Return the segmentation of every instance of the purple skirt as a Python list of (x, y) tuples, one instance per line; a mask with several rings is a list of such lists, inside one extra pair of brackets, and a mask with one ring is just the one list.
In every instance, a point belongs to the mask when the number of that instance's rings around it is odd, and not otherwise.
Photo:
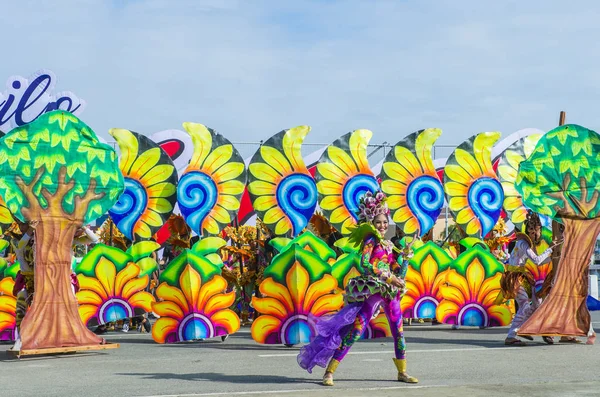
[(319, 366), (325, 368), (335, 352), (340, 346), (343, 338), (352, 328), (356, 318), (363, 305), (363, 301), (345, 305), (340, 311), (334, 314), (315, 319), (317, 335), (315, 339), (309, 344), (302, 347), (297, 357), (298, 364), (310, 373), (315, 366)]

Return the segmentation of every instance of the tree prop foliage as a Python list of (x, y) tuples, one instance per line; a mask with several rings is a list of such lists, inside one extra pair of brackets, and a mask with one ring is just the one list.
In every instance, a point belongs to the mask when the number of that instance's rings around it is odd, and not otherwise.
[(72, 292), (70, 283), (71, 261), (71, 247), (76, 229), (84, 223), (89, 223), (103, 214), (116, 202), (123, 189), (123, 178), (117, 165), (115, 152), (110, 146), (100, 143), (94, 132), (74, 115), (60, 110), (44, 114), (31, 123), (13, 130), (0, 140), (0, 195), (14, 216), (22, 221), (37, 220), (35, 271), (36, 295), (32, 306), (22, 323), (21, 332), (23, 349), (28, 349), (98, 344), (101, 340), (87, 329), (80, 320), (75, 297)]
[(600, 137), (596, 132), (577, 125), (563, 125), (549, 132), (540, 140), (530, 158), (521, 163), (516, 182), (517, 191), (522, 194), (525, 205), (537, 212), (561, 221), (565, 227), (562, 254), (552, 289), (543, 304), (521, 328), (519, 333), (525, 335), (587, 335), (590, 323), (590, 315), (586, 306), (589, 260), (593, 252), (596, 239), (600, 231)]

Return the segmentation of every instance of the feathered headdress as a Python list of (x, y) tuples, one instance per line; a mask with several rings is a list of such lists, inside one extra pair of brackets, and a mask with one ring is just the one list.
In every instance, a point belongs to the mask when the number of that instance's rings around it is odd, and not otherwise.
[(390, 212), (386, 202), (387, 199), (385, 195), (382, 191), (378, 191), (373, 194), (373, 193), (369, 191), (359, 200), (359, 204), (358, 213), (359, 222), (371, 222), (379, 215), (383, 214), (389, 216)]

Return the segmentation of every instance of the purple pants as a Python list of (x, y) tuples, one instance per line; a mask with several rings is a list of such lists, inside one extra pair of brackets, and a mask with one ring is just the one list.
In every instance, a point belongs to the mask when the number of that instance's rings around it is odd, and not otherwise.
[(354, 343), (360, 339), (372, 317), (380, 305), (382, 305), (389, 323), (391, 332), (394, 339), (395, 358), (400, 359), (405, 359), (405, 341), (403, 331), (403, 327), (402, 314), (400, 304), (400, 297), (396, 296), (393, 300), (389, 301), (376, 294), (364, 301), (360, 310), (357, 315), (352, 328), (342, 339), (341, 346), (333, 353), (333, 360), (342, 361)]

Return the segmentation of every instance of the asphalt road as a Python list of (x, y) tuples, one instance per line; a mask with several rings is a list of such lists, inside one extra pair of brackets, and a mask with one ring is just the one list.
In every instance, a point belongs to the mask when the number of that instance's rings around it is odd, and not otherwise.
[[(406, 328), (409, 374), (419, 377), (420, 383), (414, 386), (396, 383), (391, 338), (358, 342), (337, 370), (334, 388), (320, 386), (323, 371), (318, 368), (310, 375), (296, 365), (297, 347), (269, 346), (256, 344), (250, 337), (249, 328), (244, 328), (224, 342), (217, 340), (171, 345), (158, 345), (146, 334), (113, 332), (106, 335), (108, 341), (122, 344), (118, 350), (16, 359), (8, 357), (3, 351), (9, 349), (11, 345), (0, 345), (0, 396), (189, 396), (281, 395), (290, 397), (303, 396), (481, 396), (600, 396), (600, 346), (557, 344), (549, 347), (539, 338), (524, 347), (504, 347), (503, 342), (507, 328), (482, 330), (470, 328), (454, 330), (447, 326), (415, 325)], [(600, 313), (593, 313), (594, 326), (600, 331)]]

